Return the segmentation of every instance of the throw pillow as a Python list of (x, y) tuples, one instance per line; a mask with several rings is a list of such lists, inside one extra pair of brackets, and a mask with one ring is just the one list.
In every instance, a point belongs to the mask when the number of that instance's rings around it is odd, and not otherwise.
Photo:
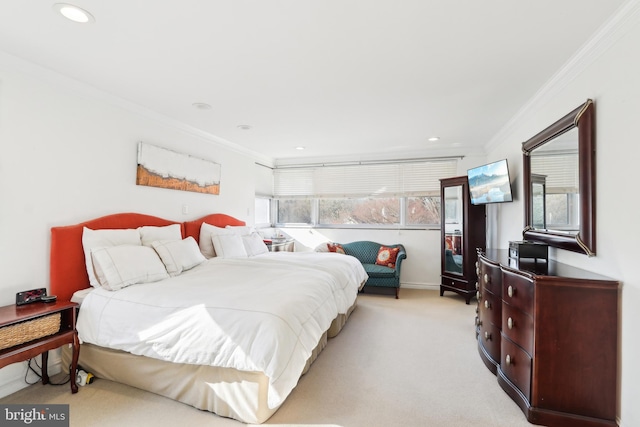
[(242, 240), (241, 236), (237, 234), (219, 234), (221, 235), (212, 234), (211, 239), (215, 249), (216, 257), (223, 258), (245, 258), (248, 256)]
[(268, 248), (264, 242), (263, 238), (256, 232), (246, 235), (241, 236), (244, 246), (248, 256), (250, 257), (270, 252)]
[(170, 276), (176, 276), (198, 265), (207, 260), (200, 251), (198, 244), (193, 237), (190, 236), (182, 240), (160, 240), (152, 242), (152, 248), (156, 251)]
[(399, 250), (399, 247), (394, 248), (383, 246), (381, 246), (378, 253), (375, 264), (385, 266), (391, 268), (395, 268), (396, 261)]
[(154, 282), (168, 278), (169, 274), (155, 251), (150, 247), (139, 245), (120, 245), (111, 247), (93, 248), (91, 252), (96, 277), (103, 288), (112, 291), (118, 290), (134, 284)]
[(182, 232), (180, 223), (166, 226), (144, 226), (136, 228), (140, 234), (141, 242), (143, 246), (152, 246), (153, 241), (177, 241), (182, 240)]
[(212, 235), (229, 234), (234, 234), (233, 230), (228, 230), (224, 228), (211, 225), (207, 223), (203, 222), (201, 225), (199, 240), (199, 246), (202, 253), (207, 259), (214, 257), (216, 257), (216, 254), (212, 239)]
[(83, 227), (82, 241), (85, 258), (85, 262), (90, 284), (94, 287), (99, 288), (101, 284), (96, 276), (91, 251), (95, 248), (113, 247), (121, 245), (130, 245), (141, 246), (140, 232), (136, 229), (103, 229), (95, 230)]
[(327, 243), (327, 247), (329, 251), (329, 252), (333, 252), (343, 254), (345, 254), (344, 248), (340, 244), (336, 243)]

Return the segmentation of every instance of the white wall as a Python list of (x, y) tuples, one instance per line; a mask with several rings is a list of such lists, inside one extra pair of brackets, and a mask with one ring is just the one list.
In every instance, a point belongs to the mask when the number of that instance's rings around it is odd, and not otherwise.
[[(8, 57), (0, 56), (0, 266), (4, 278), (0, 282), (0, 305), (13, 304), (17, 291), (48, 286), (50, 227), (72, 224), (107, 214), (126, 211), (150, 214), (177, 221), (191, 220), (208, 213), (224, 212), (253, 224), (254, 194), (253, 159), (173, 126), (165, 125), (148, 115), (137, 114), (113, 103), (104, 101), (89, 89), (37, 69), (30, 69)], [(220, 196), (216, 196), (135, 185), (137, 144), (142, 141), (220, 163), (222, 172)], [(24, 386), (23, 378), (25, 370), (23, 364), (14, 364), (0, 370), (0, 395), (6, 395)], [(189, 205), (189, 214), (182, 215), (182, 205)]]
[[(640, 26), (637, 12), (632, 22), (619, 27), (609, 42), (614, 43), (597, 57), (576, 58), (578, 69), (568, 70), (565, 78), (557, 78), (558, 83), (532, 103), (525, 114), (512, 124), (488, 154), (489, 161), (508, 157), (511, 172), (515, 174), (518, 191), (522, 195), (521, 143), (581, 104), (588, 98), (594, 99), (596, 116), (596, 187), (597, 255), (591, 258), (567, 251), (551, 250), (551, 256), (563, 262), (606, 275), (622, 282), (620, 383), (621, 399), (620, 418), (622, 427), (640, 426), (640, 388), (640, 342), (637, 331), (640, 320), (640, 278), (638, 274), (638, 245), (640, 230), (637, 226), (640, 203), (636, 193), (640, 146), (638, 139), (637, 121), (640, 116), (640, 60), (637, 51), (640, 40)], [(515, 240), (521, 237), (523, 210), (521, 195), (514, 203), (501, 205), (488, 213), (494, 218), (488, 222), (496, 224), (495, 247), (506, 248), (509, 240)]]

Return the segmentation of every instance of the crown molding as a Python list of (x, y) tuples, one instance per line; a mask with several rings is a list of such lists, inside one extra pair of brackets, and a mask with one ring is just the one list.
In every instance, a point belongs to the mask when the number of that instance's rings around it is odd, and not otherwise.
[(512, 118), (498, 132), (484, 147), (487, 152), (498, 146), (513, 132), (524, 117), (540, 106), (545, 104), (556, 96), (597, 59), (605, 53), (621, 38), (633, 29), (640, 21), (640, 0), (629, 0), (618, 9), (615, 14), (602, 25), (596, 32), (534, 95), (528, 102), (524, 104)]

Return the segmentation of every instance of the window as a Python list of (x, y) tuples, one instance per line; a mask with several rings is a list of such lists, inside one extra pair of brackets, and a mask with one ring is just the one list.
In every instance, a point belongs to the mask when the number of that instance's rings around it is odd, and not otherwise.
[[(531, 156), (531, 168), (537, 172), (531, 176), (536, 179), (533, 189), (535, 197), (544, 197), (544, 203), (533, 204), (539, 206), (539, 210), (533, 212), (534, 218), (534, 225), (539, 227), (565, 231), (579, 231), (579, 198), (578, 153), (576, 149), (568, 150), (546, 151), (539, 155)], [(546, 222), (541, 222), (543, 217)]]
[(555, 194), (546, 194), (546, 223), (550, 228), (558, 230), (575, 231), (579, 230), (578, 194), (574, 193), (559, 193)]
[(441, 205), (440, 194), (436, 195), (415, 197), (407, 197), (406, 225), (421, 225), (440, 225), (440, 219)]
[(312, 224), (312, 200), (308, 199), (278, 199), (277, 202), (278, 207), (277, 212), (277, 222), (280, 223), (305, 224)]
[(399, 198), (360, 198), (358, 199), (319, 199), (319, 211), (318, 222), (321, 224), (331, 225), (364, 224), (400, 224), (400, 217), (401, 211)]
[(256, 225), (271, 225), (271, 199), (264, 197), (256, 197), (255, 199), (254, 220)]
[(457, 161), (454, 159), (438, 160), (392, 163), (381, 163), (350, 165), (323, 165), (311, 167), (293, 167), (274, 170), (274, 191), (278, 206), (276, 224), (298, 224), (336, 226), (416, 227), (440, 226), (440, 192), (439, 179), (456, 175)]

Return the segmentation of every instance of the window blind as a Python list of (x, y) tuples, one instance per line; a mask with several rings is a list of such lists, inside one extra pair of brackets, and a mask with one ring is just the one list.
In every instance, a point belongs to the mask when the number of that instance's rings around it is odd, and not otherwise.
[(255, 194), (259, 196), (272, 197), (273, 195), (273, 176), (271, 168), (264, 166), (260, 164), (256, 163), (254, 166), (254, 174), (255, 190)]
[(438, 195), (440, 188), (439, 179), (454, 176), (457, 170), (457, 159), (452, 159), (414, 162), (362, 164), (354, 165), (335, 165), (274, 169), (274, 196), (281, 198), (350, 198), (373, 197), (396, 197)]
[(578, 156), (577, 152), (571, 153), (563, 152), (565, 153), (550, 154), (546, 153), (545, 155), (531, 157), (531, 170), (536, 174), (546, 176), (546, 189), (547, 193), (577, 193), (579, 188), (578, 165)]

